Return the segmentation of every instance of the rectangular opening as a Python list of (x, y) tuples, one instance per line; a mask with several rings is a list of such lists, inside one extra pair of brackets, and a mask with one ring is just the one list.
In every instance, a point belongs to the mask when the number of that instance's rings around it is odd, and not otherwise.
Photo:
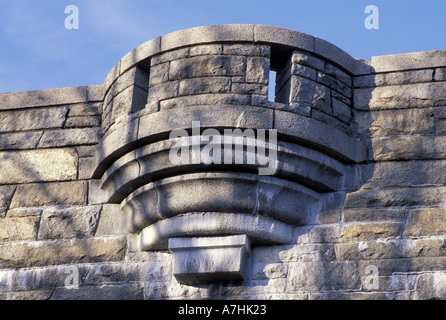
[(275, 101), (275, 97), (276, 79), (276, 71), (270, 70), (269, 74), (268, 91), (268, 101), (274, 102)]

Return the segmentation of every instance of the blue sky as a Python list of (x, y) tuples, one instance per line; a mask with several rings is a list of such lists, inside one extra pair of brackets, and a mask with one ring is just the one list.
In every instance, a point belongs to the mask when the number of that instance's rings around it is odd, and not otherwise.
[[(128, 52), (145, 41), (176, 30), (205, 25), (238, 23), (274, 25), (304, 32), (324, 39), (340, 47), (354, 57), (370, 60), (372, 56), (408, 52), (446, 49), (446, 0), (276, 0), (272, 1), (254, 0), (227, 0), (223, 1), (203, 0), (0, 0), (0, 92), (22, 91), (72, 86), (102, 84), (110, 69)], [(67, 15), (64, 8), (69, 5), (76, 5), (79, 10), (79, 30), (66, 30), (64, 23)], [(379, 30), (369, 30), (365, 28), (364, 21), (368, 15), (363, 11), (370, 4), (379, 8)]]

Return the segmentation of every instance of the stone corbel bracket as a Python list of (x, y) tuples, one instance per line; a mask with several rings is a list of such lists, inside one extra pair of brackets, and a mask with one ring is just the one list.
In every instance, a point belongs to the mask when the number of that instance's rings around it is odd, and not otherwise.
[[(106, 79), (102, 124), (103, 134), (96, 156), (96, 168), (92, 177), (98, 180), (107, 202), (120, 204), (127, 219), (129, 232), (137, 235), (139, 250), (170, 250), (174, 255), (174, 273), (178, 281), (188, 283), (243, 279), (243, 267), (251, 245), (264, 245), (292, 243), (294, 226), (307, 225), (310, 214), (324, 193), (354, 188), (355, 173), (352, 165), (366, 160), (366, 149), (361, 142), (353, 137), (351, 132), (352, 76), (367, 71), (368, 66), (352, 58), (342, 50), (324, 40), (291, 30), (263, 25), (218, 25), (181, 30), (146, 42), (123, 57), (110, 72)], [(259, 163), (227, 164), (173, 164), (169, 159), (169, 152), (175, 141), (168, 138), (171, 130), (184, 129), (191, 134), (193, 121), (200, 121), (201, 130), (211, 128), (223, 133), (225, 129), (277, 130), (277, 156), (274, 176), (258, 175)], [(268, 102), (269, 70), (276, 71), (275, 102)], [(253, 141), (243, 140), (244, 158), (249, 156), (248, 144), (258, 142), (255, 136)], [(200, 143), (194, 147), (202, 149), (206, 146)], [(192, 138), (189, 147), (195, 146)]]

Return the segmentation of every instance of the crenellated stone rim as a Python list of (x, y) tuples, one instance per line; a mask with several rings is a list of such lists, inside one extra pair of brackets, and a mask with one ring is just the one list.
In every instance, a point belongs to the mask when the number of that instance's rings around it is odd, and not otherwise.
[[(260, 25), (218, 25), (181, 30), (149, 41), (136, 48), (119, 61), (105, 80), (102, 120), (103, 136), (99, 144), (92, 178), (98, 180), (106, 202), (120, 204), (130, 233), (137, 234), (140, 250), (165, 250), (170, 237), (217, 237), (223, 235), (245, 235), (253, 245), (262, 244), (268, 245), (290, 243), (295, 226), (307, 225), (320, 206), (322, 194), (356, 188), (352, 164), (366, 160), (366, 147), (352, 133), (353, 76), (366, 69), (363, 64), (328, 42), (306, 34), (282, 28)], [(238, 162), (231, 156), (231, 161), (221, 163), (222, 153), (217, 162), (176, 163), (171, 157), (172, 147), (180, 144), (171, 134), (175, 132), (186, 132), (187, 138), (181, 137), (182, 153), (193, 159), (197, 151), (209, 150), (208, 139), (202, 140), (202, 132), (210, 130), (219, 135), (232, 130), (253, 131), (252, 137), (241, 133), (243, 141), (232, 144), (231, 149), (241, 147), (244, 159), (257, 158), (257, 162)], [(268, 141), (274, 160), (258, 157), (258, 146), (266, 143), (265, 136), (255, 136), (254, 131), (273, 131), (274, 142)], [(261, 176), (266, 163), (274, 176)], [(270, 71), (276, 72), (275, 84), (270, 83)], [(214, 161), (214, 148), (206, 155)], [(273, 91), (275, 101), (271, 101), (269, 91)], [(198, 121), (200, 129), (195, 130)]]
[(118, 77), (133, 67), (138, 64), (143, 64), (154, 55), (188, 46), (203, 44), (241, 42), (263, 44), (269, 44), (280, 53), (281, 49), (294, 50), (302, 50), (322, 57), (333, 62), (352, 75), (357, 75), (370, 72), (370, 68), (368, 65), (355, 59), (338, 47), (322, 39), (300, 32), (280, 27), (265, 25), (235, 24), (229, 25), (217, 25), (196, 27), (177, 31), (155, 38), (144, 43), (125, 55), (110, 71), (105, 81), (106, 90)]

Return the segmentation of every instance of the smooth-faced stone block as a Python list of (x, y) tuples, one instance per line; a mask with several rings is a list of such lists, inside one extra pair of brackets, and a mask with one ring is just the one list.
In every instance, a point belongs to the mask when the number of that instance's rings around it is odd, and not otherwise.
[(372, 57), (371, 65), (375, 72), (382, 72), (397, 71), (418, 69), (427, 68), (438, 67), (442, 67), (446, 65), (446, 50), (436, 50), (432, 51), (420, 52), (397, 54), (393, 55), (377, 56)]
[(0, 94), (0, 110), (7, 110), (27, 108), (46, 106), (68, 104), (87, 102), (87, 87), (83, 86), (79, 87), (71, 87), (52, 89), (17, 92)]
[(159, 221), (154, 224), (149, 226), (142, 230), (138, 237), (138, 243), (139, 249), (144, 251), (166, 249), (168, 246), (167, 242), (169, 238), (195, 236), (214, 236), (242, 234), (246, 234), (251, 241), (256, 244), (283, 244), (292, 242), (294, 229), (292, 226), (286, 224), (267, 217), (258, 215), (235, 213), (205, 212), (198, 212), (181, 215)]
[(322, 148), (324, 152), (332, 155), (342, 160), (360, 162), (366, 159), (366, 150), (363, 144), (350, 136), (332, 127), (315, 120), (292, 113), (280, 111), (275, 111), (275, 123), (274, 127), (281, 133), (286, 134), (295, 139), (307, 141), (315, 146), (318, 150)]
[(255, 34), (255, 42), (263, 42), (274, 43), (288, 46), (308, 51), (313, 53), (314, 47), (314, 37), (303, 33), (288, 29), (277, 27), (265, 25), (256, 25), (254, 30)]
[(244, 42), (242, 41), (251, 42), (254, 40), (254, 25), (234, 24), (232, 25), (218, 25), (198, 27), (178, 31), (161, 36), (161, 50), (165, 51), (189, 45), (203, 44), (213, 42)]
[(230, 235), (232, 236), (210, 237), (176, 238), (170, 238), (168, 247), (174, 258), (173, 274), (180, 283), (187, 284), (197, 284), (218, 281), (236, 281), (243, 280), (245, 276), (246, 261), (251, 252), (249, 241), (246, 235)]
[(7, 152), (0, 152), (0, 183), (6, 184), (15, 183), (22, 183), (44, 181), (55, 181), (76, 180), (78, 161), (76, 152), (72, 149), (45, 149), (43, 150), (15, 151)]

